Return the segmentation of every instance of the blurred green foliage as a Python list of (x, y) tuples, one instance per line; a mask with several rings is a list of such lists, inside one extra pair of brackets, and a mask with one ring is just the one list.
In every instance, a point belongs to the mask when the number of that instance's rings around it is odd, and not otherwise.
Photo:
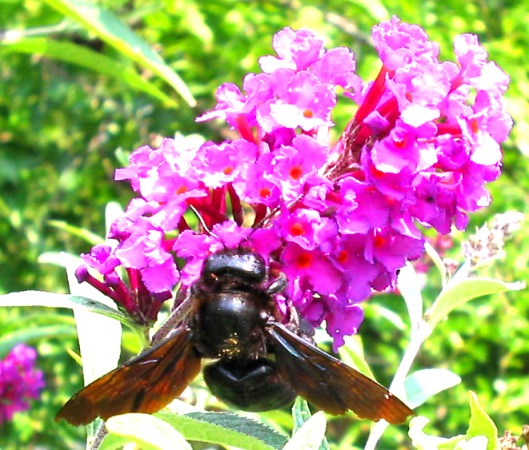
[[(433, 40), (440, 42), (443, 58), (450, 58), (454, 35), (467, 32), (478, 34), (493, 59), (512, 77), (506, 101), (517, 125), (504, 149), (504, 175), (491, 186), (493, 207), (471, 218), (470, 231), (494, 213), (514, 209), (525, 213), (528, 205), (529, 175), (525, 165), (529, 144), (524, 138), (529, 130), (528, 110), (529, 86), (526, 50), (529, 44), (529, 7), (520, 1), (397, 0), (261, 1), (124, 0), (99, 2), (142, 37), (186, 83), (199, 105), (190, 108), (168, 84), (50, 6), (55, 2), (3, 0), (0, 5), (0, 293), (30, 289), (67, 292), (63, 270), (36, 262), (42, 252), (62, 250), (76, 254), (88, 251), (88, 243), (49, 224), (56, 219), (104, 235), (104, 206), (113, 199), (125, 206), (132, 195), (127, 185), (112, 182), (114, 169), (121, 166), (120, 152), (128, 152), (144, 144), (155, 145), (161, 136), (199, 133), (212, 140), (224, 139), (231, 132), (215, 123), (196, 124), (193, 118), (215, 105), (215, 88), (225, 81), (240, 84), (245, 73), (258, 70), (258, 57), (271, 53), (271, 36), (283, 27), (308, 27), (324, 37), (328, 47), (347, 46), (356, 51), (359, 74), (364, 77), (377, 73), (379, 66), (369, 40), (371, 26), (394, 15), (425, 28)], [(467, 390), (473, 389), (502, 432), (508, 428), (517, 433), (529, 415), (526, 393), (529, 354), (528, 295), (525, 291), (472, 301), (451, 315), (430, 338), (420, 354), (417, 367), (446, 367), (464, 378), (461, 385), (440, 394), (417, 412), (430, 418), (439, 435), (449, 436), (465, 432), (468, 422)], [(52, 421), (61, 404), (81, 385), (80, 371), (65, 350), (76, 349), (74, 324), (68, 313), (33, 310), (0, 310), (0, 339), (13, 334), (39, 349), (39, 365), (45, 372), (47, 386), (41, 402), (0, 429), (0, 448), (82, 448), (82, 430)], [(368, 359), (381, 382), (387, 384), (406, 344), (406, 335), (380, 315), (380, 305), (406, 317), (405, 306), (397, 296), (376, 296), (366, 307), (367, 320), (361, 330)], [(174, 108), (120, 78), (46, 56), (31, 50), (13, 47), (15, 32), (26, 38), (43, 38), (58, 43), (74, 44), (108, 58), (133, 71), (177, 104)], [(524, 227), (507, 247), (507, 259), (489, 269), (489, 275), (510, 281), (528, 279), (529, 233)], [(364, 441), (357, 436), (366, 432), (368, 424), (337, 417), (329, 423), (330, 441), (344, 450)], [(403, 442), (404, 436), (392, 430), (380, 448), (395, 448), (395, 442)], [(440, 285), (436, 279), (429, 280), (424, 295), (433, 299)], [(340, 130), (353, 111), (341, 111), (335, 119)], [(49, 331), (39, 338), (26, 330), (44, 326)], [(281, 413), (263, 415), (283, 423)], [(456, 242), (452, 257), (460, 255)]]

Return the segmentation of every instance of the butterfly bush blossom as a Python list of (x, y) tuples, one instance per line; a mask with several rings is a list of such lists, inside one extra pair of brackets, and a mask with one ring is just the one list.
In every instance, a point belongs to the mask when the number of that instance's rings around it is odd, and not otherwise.
[(0, 360), (0, 425), (12, 419), (15, 413), (27, 410), (30, 406), (28, 401), (40, 398), (40, 391), (45, 385), (42, 371), (35, 370), (35, 362), (37, 353), (34, 349), (23, 344), (17, 344), (3, 360)]
[[(315, 327), (324, 322), (336, 348), (343, 344), (343, 337), (356, 332), (364, 316), (360, 303), (374, 292), (394, 287), (398, 270), (409, 260), (417, 259), (424, 251), (423, 227), (447, 233), (454, 227), (461, 230), (468, 224), (467, 214), (488, 205), (491, 199), (484, 185), (500, 176), (502, 153), (500, 147), (513, 125), (502, 100), (510, 79), (494, 62), (487, 61), (487, 54), (474, 35), (466, 34), (455, 37), (455, 62), (439, 61), (439, 48), (419, 26), (405, 24), (396, 17), (373, 28), (373, 42), (383, 64), (375, 81), (362, 81), (355, 73), (356, 65), (353, 52), (344, 47), (325, 50), (322, 40), (310, 31), (286, 28), (276, 34), (272, 43), (277, 56), (263, 56), (259, 61), (262, 73), (246, 75), (241, 89), (231, 82), (218, 87), (216, 107), (196, 120), (224, 119), (237, 133), (237, 139), (220, 142), (201, 142), (180, 136), (164, 139), (159, 148), (141, 147), (131, 154), (129, 167), (116, 170), (116, 180), (129, 180), (138, 197), (131, 201), (124, 216), (114, 223), (109, 235), (118, 245), (99, 245), (83, 257), (85, 264), (103, 274), (102, 281), (93, 277), (85, 266), (78, 270), (78, 279), (89, 281), (111, 297), (139, 322), (151, 323), (177, 283), (184, 295), (199, 278), (205, 257), (224, 248), (250, 248), (263, 256), (273, 277), (284, 272), (289, 285), (276, 300), (287, 321), (289, 304)], [(339, 100), (357, 111), (335, 143), (331, 142), (332, 113)], [(128, 273), (129, 285), (118, 277), (116, 269), (122, 265)]]

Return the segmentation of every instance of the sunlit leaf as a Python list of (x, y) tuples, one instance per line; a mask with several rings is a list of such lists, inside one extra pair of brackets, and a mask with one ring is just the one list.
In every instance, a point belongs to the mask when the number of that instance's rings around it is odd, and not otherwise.
[(190, 106), (194, 106), (196, 102), (187, 86), (182, 80), (163, 60), (153, 49), (150, 45), (141, 38), (129, 27), (109, 11), (94, 3), (90, 3), (78, 0), (46, 0), (47, 3), (68, 17), (80, 23), (104, 41), (140, 65), (151, 70), (171, 85)]
[(493, 450), (496, 448), (498, 439), (498, 430), (495, 424), (480, 404), (476, 393), (469, 391), (469, 399), (471, 415), (467, 433), (467, 437), (485, 436), (488, 440), (487, 450)]
[(344, 340), (346, 344), (338, 349), (338, 353), (343, 362), (351, 366), (370, 378), (375, 379), (374, 375), (372, 371), (364, 357), (364, 352), (362, 340), (358, 334), (353, 336), (345, 336)]
[(124, 215), (124, 211), (122, 206), (117, 202), (111, 201), (106, 204), (105, 209), (105, 223), (107, 235), (110, 230), (111, 226), (117, 218)]
[[(76, 308), (74, 311), (83, 366), (85, 386), (116, 367), (121, 353), (121, 324), (113, 318), (93, 311)], [(78, 282), (75, 276), (75, 267), (71, 266), (67, 268), (68, 280), (72, 294), (98, 299), (100, 304), (105, 306), (109, 309), (117, 311), (111, 300), (106, 297), (89, 284)]]
[[(301, 397), (297, 397), (292, 408), (292, 416), (294, 423), (292, 433), (294, 436), (287, 444), (284, 448), (306, 448), (304, 447), (297, 447), (294, 445), (303, 445), (302, 443), (304, 436), (308, 438), (308, 433), (306, 429), (298, 437), (298, 431), (307, 424), (313, 417), (307, 402)], [(313, 425), (320, 428), (318, 432), (322, 432), (318, 441), (318, 436), (314, 436), (307, 440), (311, 440), (311, 445), (318, 445), (314, 448), (321, 450), (329, 450), (329, 445), (325, 435), (326, 423), (323, 421), (323, 430), (321, 429), (322, 423), (318, 422)]]
[(116, 79), (127, 84), (132, 89), (143, 92), (157, 99), (163, 103), (168, 107), (176, 107), (177, 103), (162, 91), (156, 87), (153, 83), (141, 76), (133, 67), (124, 65), (123, 63), (117, 60), (78, 44), (41, 37), (32, 37), (13, 40), (0, 41), (7, 50), (36, 55), (41, 55), (53, 59), (76, 65)]
[(281, 449), (287, 441), (286, 437), (278, 433), (267, 426), (254, 420), (229, 413), (218, 413), (214, 412), (194, 413), (183, 415), (177, 415), (163, 411), (155, 415), (170, 424), (184, 436), (186, 440), (195, 440), (229, 446), (259, 450)]
[(464, 436), (458, 436), (450, 439), (436, 436), (432, 436), (424, 432), (424, 428), (428, 425), (430, 421), (428, 418), (421, 416), (416, 416), (410, 422), (410, 426), (408, 434), (412, 441), (413, 447), (419, 450), (435, 450), (439, 449), (441, 445), (448, 445), (442, 448), (454, 448), (458, 441), (464, 440)]
[[(8, 333), (2, 333), (0, 336), (0, 358), (5, 355), (16, 345), (20, 343), (35, 343), (44, 338), (51, 338), (64, 339), (67, 337), (74, 337), (76, 334), (74, 326), (60, 325), (51, 325), (49, 326), (42, 326), (34, 327), (30, 326)], [(2, 304), (2, 297), (0, 297), (0, 307)]]
[(308, 420), (313, 416), (308, 405), (307, 401), (301, 397), (297, 397), (292, 407), (293, 427), (293, 434)]
[(468, 278), (456, 283), (450, 283), (444, 288), (431, 307), (426, 313), (426, 319), (428, 324), (432, 329), (450, 313), (454, 309), (473, 299), (486, 295), (516, 290), (520, 290), (525, 288), (525, 283), (521, 282), (507, 283), (500, 280), (487, 278)]
[(397, 285), (399, 290), (403, 297), (407, 307), (410, 320), (412, 333), (418, 328), (418, 324), (422, 321), (423, 305), (421, 290), (421, 286), (414, 268), (408, 263), (399, 271)]
[(425, 250), (427, 254), (430, 258), (439, 272), (441, 277), (442, 286), (445, 286), (448, 280), (447, 278), (448, 272), (447, 274), (447, 269), (443, 260), (439, 254), (432, 245), (427, 242), (425, 244)]
[(111, 450), (119, 448), (128, 443), (136, 443), (141, 449), (148, 450), (192, 450), (191, 446), (177, 430), (164, 421), (158, 418), (147, 414), (131, 413), (118, 416), (112, 417), (106, 421), (105, 425), (109, 433), (104, 439), (99, 450)]
[(134, 328), (134, 326), (129, 318), (117, 310), (113, 309), (102, 303), (92, 299), (73, 295), (65, 294), (52, 293), (40, 291), (23, 291), (6, 294), (0, 296), (0, 307), (4, 306), (13, 307), (39, 307), (62, 308), (72, 309), (76, 308), (97, 313), (117, 320), (127, 326)]
[(411, 408), (415, 408), (423, 404), (430, 398), (442, 391), (457, 385), (461, 382), (461, 378), (449, 370), (445, 369), (423, 369), (415, 372), (407, 377), (404, 383), (407, 396), (407, 403)]
[(105, 241), (102, 237), (86, 229), (74, 226), (63, 221), (52, 220), (47, 223), (51, 226), (64, 231), (74, 236), (78, 237), (82, 239), (91, 245), (101, 244)]
[(288, 442), (283, 448), (283, 450), (316, 450), (321, 449), (321, 444), (325, 437), (326, 425), (326, 420), (325, 415), (321, 410), (307, 420)]
[(380, 21), (387, 20), (390, 16), (388, 11), (383, 2), (378, 0), (366, 2), (361, 0), (351, 0), (350, 3), (355, 4), (355, 3), (363, 9), (364, 9), (369, 16), (373, 18), (374, 21)]

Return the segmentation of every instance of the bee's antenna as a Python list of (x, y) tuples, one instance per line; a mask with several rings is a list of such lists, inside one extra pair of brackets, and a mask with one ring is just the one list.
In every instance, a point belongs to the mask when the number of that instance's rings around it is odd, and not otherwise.
[[(261, 228), (264, 223), (275, 215), (277, 214), (280, 209), (279, 205), (267, 213), (265, 216), (252, 226), (253, 230), (255, 230), (259, 228)], [(292, 201), (287, 205), (287, 209), (289, 210), (293, 208), (301, 202), (305, 196), (305, 193), (301, 193), (297, 198)]]
[(203, 228), (207, 234), (217, 239), (223, 246), (226, 251), (228, 249), (222, 239), (211, 230), (205, 222), (204, 218), (202, 216), (198, 210), (193, 205), (189, 205), (189, 208), (193, 211), (200, 223)]
[(192, 309), (192, 302), (191, 289), (184, 289), (180, 286), (175, 303), (178, 302), (178, 306), (174, 309), (166, 320), (154, 334), (151, 340), (153, 345), (166, 338), (169, 334), (172, 331), (182, 322)]
[(203, 228), (206, 232), (208, 234), (213, 237), (217, 238), (218, 240), (222, 242), (220, 238), (213, 232), (212, 231), (205, 222), (204, 218), (203, 217), (197, 209), (192, 205), (188, 205), (191, 210), (193, 211), (200, 223)]
[[(281, 272), (273, 282), (267, 287), (266, 291), (269, 295), (273, 295), (279, 293), (285, 289), (287, 285), (287, 278), (285, 274)], [(290, 304), (289, 307), (291, 306)]]

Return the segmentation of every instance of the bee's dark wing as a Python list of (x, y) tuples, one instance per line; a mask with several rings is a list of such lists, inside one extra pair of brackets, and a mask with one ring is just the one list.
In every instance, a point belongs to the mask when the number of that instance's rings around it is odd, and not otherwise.
[(181, 393), (196, 376), (200, 369), (200, 359), (191, 344), (191, 332), (182, 328), (166, 339), (143, 353), (88, 385), (69, 400), (57, 414), (56, 420), (63, 419), (74, 425), (78, 425), (90, 423), (98, 416), (106, 420), (112, 416), (132, 412), (152, 413), (162, 408)]
[(357, 416), (375, 421), (383, 419), (393, 424), (403, 423), (413, 411), (381, 385), (335, 358), (312, 345), (279, 323), (274, 323), (270, 329), (277, 365), (281, 375), (292, 387), (298, 394), (319, 409), (335, 415), (342, 414), (351, 409)]

